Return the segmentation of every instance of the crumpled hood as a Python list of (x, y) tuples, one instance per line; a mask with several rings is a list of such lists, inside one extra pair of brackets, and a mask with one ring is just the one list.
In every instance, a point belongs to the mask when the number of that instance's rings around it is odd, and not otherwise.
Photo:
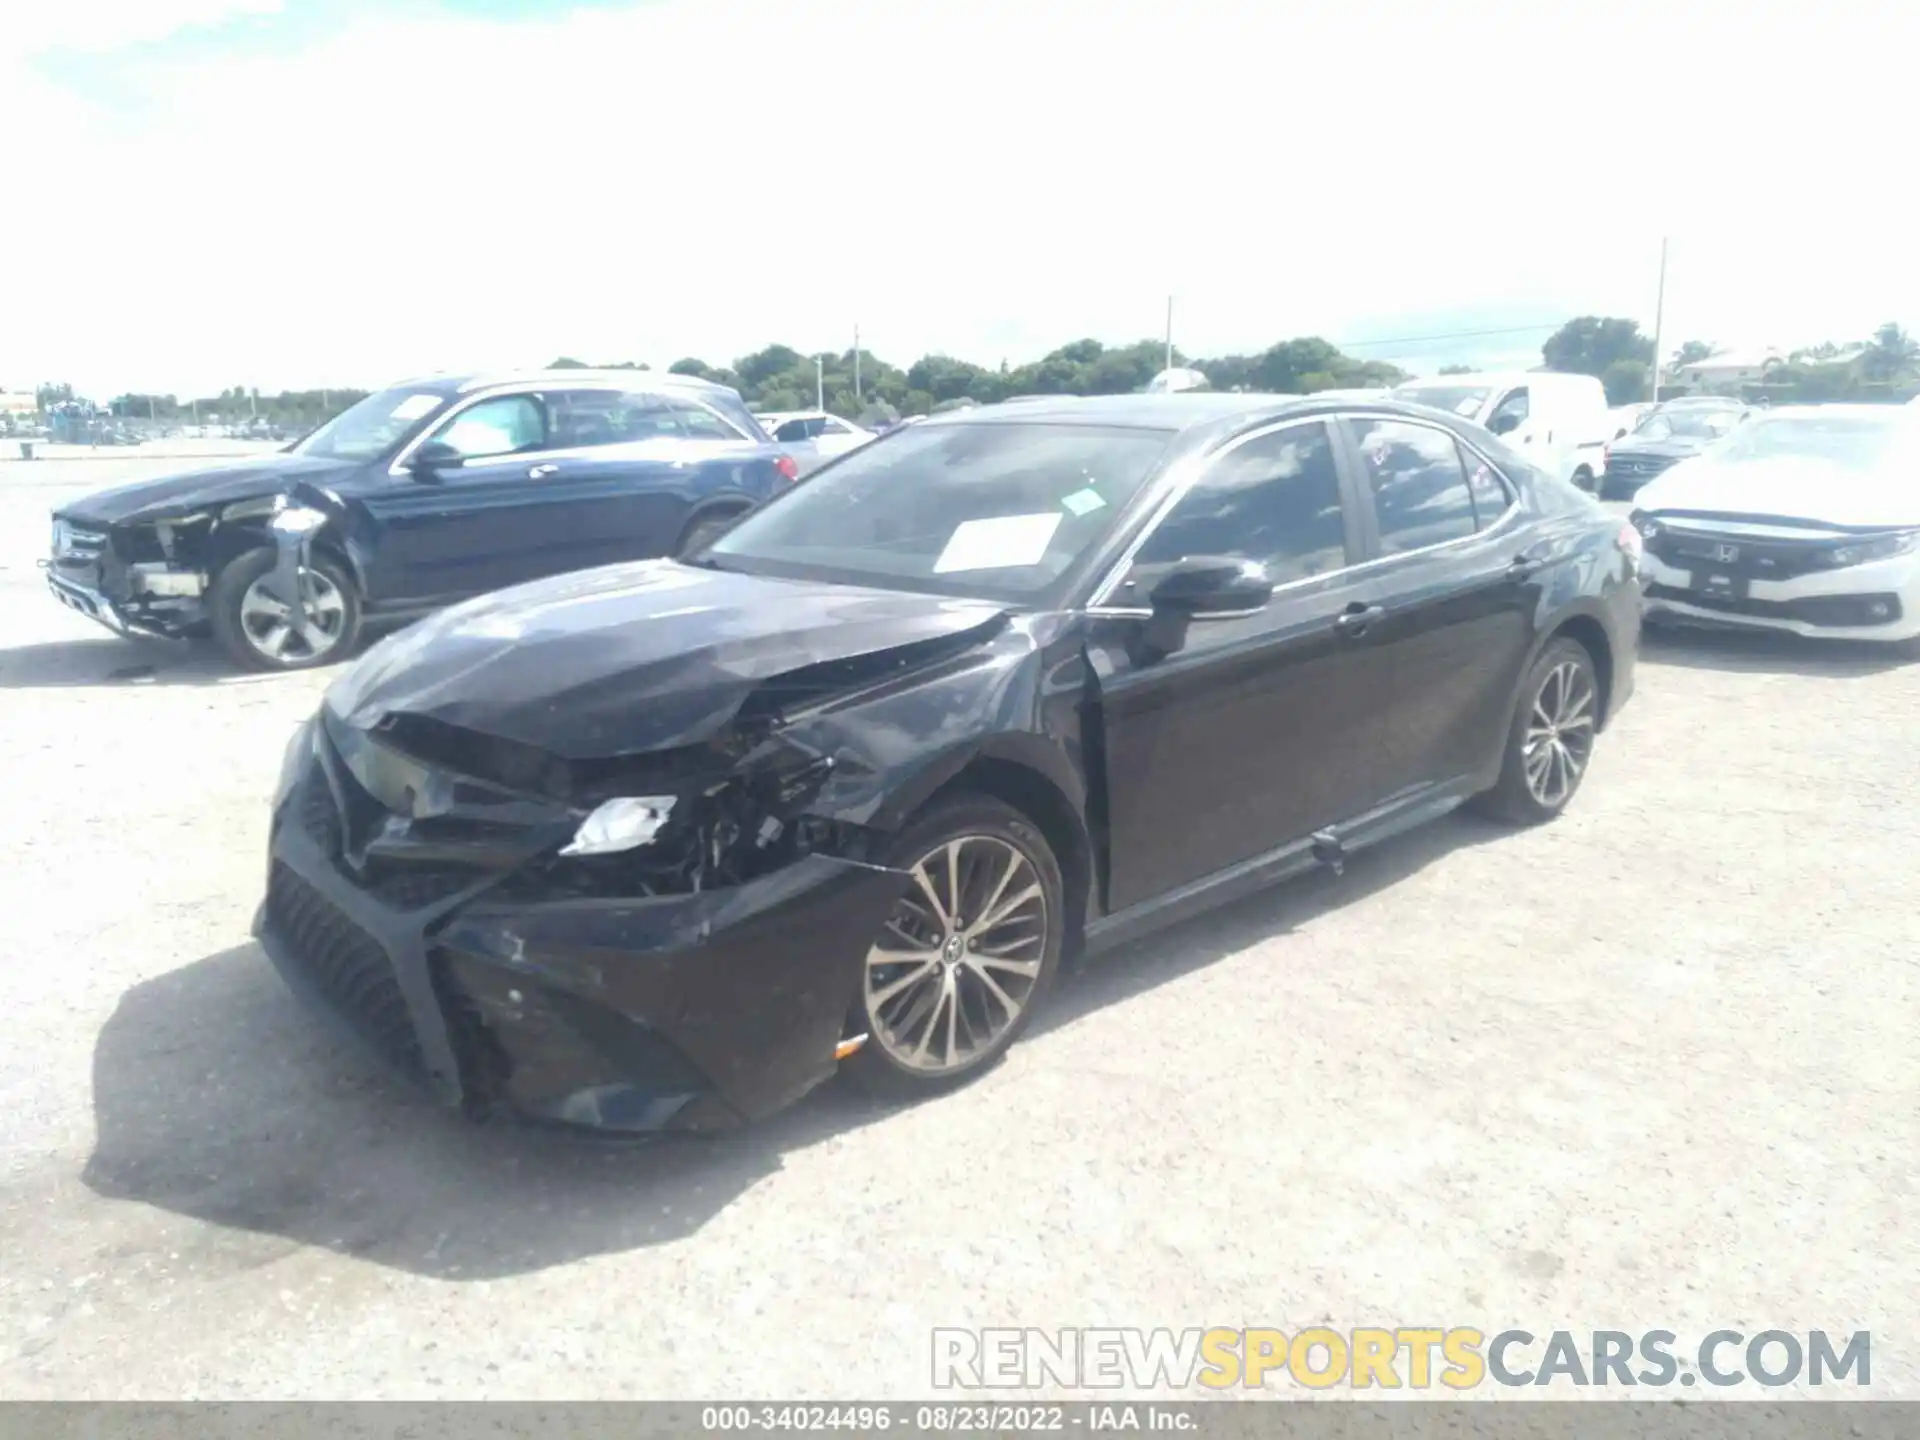
[(62, 506), (55, 513), (66, 518), (106, 525), (197, 510), (284, 491), (299, 483), (324, 484), (357, 468), (353, 463), (276, 452), (104, 490)]
[(1790, 458), (1727, 464), (1706, 455), (1681, 462), (1640, 490), (1635, 507), (1649, 513), (1680, 511), (1735, 516), (1771, 517), (1858, 529), (1920, 527), (1920, 477), (1885, 468), (1863, 471), (1816, 459)]
[(417, 715), (534, 747), (567, 759), (605, 758), (697, 743), (721, 731), (756, 686), (791, 671), (981, 629), (983, 640), (1005, 611), (987, 602), (712, 571), (667, 561), (645, 561), (577, 572), (493, 593), (443, 611), (377, 645), (330, 687), (325, 705), (347, 723), (368, 730), (390, 713)]

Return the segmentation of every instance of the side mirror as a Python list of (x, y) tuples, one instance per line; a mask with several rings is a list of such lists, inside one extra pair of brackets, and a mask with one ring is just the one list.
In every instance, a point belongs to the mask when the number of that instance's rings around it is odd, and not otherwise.
[(1487, 428), (1496, 436), (1504, 436), (1519, 428), (1522, 417), (1509, 412), (1497, 414), (1490, 418)]
[(441, 470), (457, 467), (464, 462), (459, 452), (448, 443), (438, 440), (430, 440), (421, 445), (413, 454), (408, 463), (408, 468), (416, 479), (430, 480)]
[(1175, 564), (1154, 585), (1149, 594), (1149, 603), (1155, 614), (1166, 613), (1188, 621), (1233, 618), (1256, 613), (1270, 602), (1274, 587), (1262, 565), (1229, 557), (1190, 557)]

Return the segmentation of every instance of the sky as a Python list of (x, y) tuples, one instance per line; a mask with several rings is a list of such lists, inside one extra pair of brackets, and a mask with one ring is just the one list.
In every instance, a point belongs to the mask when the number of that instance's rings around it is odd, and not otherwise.
[(1118, 344), (1162, 333), (1171, 294), (1176, 343), (1197, 356), (1258, 349), (1289, 336), (1318, 333), (1370, 358), (1443, 357), (1405, 340), (1464, 331), (1514, 331), (1458, 341), (1461, 358), (1529, 360), (1553, 323), (1581, 312), (1630, 316), (1652, 330), (1663, 236), (1669, 237), (1664, 336), (1746, 347), (1860, 338), (1889, 318), (1920, 330), (1920, 264), (1911, 226), (1916, 108), (1909, 82), (1920, 14), (1891, 2), (1375, 0), (1363, 5), (1207, 0), (9, 0), (0, 30), (0, 388), (65, 379), (89, 395), (374, 385), (410, 374), (584, 360), (728, 360), (777, 340), (808, 352), (862, 346), (899, 364), (931, 351), (1016, 364), (1082, 335)]

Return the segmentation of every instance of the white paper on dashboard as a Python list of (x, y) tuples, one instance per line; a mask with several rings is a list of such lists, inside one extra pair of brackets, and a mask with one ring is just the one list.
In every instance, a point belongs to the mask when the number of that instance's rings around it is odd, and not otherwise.
[(406, 397), (399, 402), (390, 413), (390, 419), (409, 420), (420, 418), (438, 408), (442, 402), (440, 397), (430, 394), (415, 393)]
[(1063, 517), (1058, 510), (1041, 513), (965, 521), (956, 528), (933, 567), (935, 574), (1038, 564)]

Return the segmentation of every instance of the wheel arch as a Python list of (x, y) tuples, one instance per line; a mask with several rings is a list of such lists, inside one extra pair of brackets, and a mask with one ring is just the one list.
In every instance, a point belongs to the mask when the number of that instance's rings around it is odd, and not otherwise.
[(1059, 864), (1065, 894), (1066, 958), (1073, 959), (1080, 950), (1093, 889), (1093, 851), (1083, 815), (1061, 783), (1022, 755), (981, 749), (966, 757), (911, 809), (914, 815), (936, 802), (962, 792), (990, 795), (1020, 811), (1040, 830)]
[(1604, 623), (1595, 615), (1586, 611), (1576, 611), (1562, 617), (1544, 634), (1525, 668), (1530, 671), (1535, 660), (1555, 639), (1566, 638), (1579, 643), (1588, 653), (1593, 662), (1600, 694), (1596, 731), (1603, 731), (1611, 720), (1614, 676), (1614, 652), (1612, 639)]

